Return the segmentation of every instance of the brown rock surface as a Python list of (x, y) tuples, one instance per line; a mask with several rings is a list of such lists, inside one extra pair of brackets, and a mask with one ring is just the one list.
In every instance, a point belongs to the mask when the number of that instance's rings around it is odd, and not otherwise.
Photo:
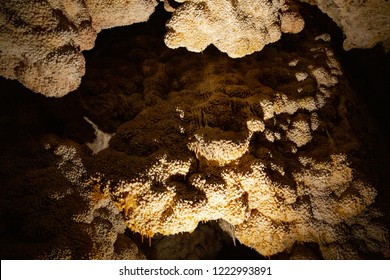
[[(354, 98), (344, 79), (342, 70), (328, 43), (313, 37), (293, 52), (281, 51), (272, 46), (260, 54), (237, 60), (232, 60), (212, 50), (203, 54), (182, 56), (166, 50), (158, 54), (162, 61), (155, 57), (144, 60), (139, 74), (144, 76), (142, 94), (145, 108), (134, 118), (119, 126), (110, 142), (110, 147), (96, 155), (95, 171), (99, 173), (97, 181), (101, 183), (103, 191), (113, 199), (126, 216), (126, 223), (131, 230), (149, 238), (158, 233), (167, 235), (194, 230), (201, 221), (222, 219), (234, 226), (236, 239), (267, 256), (290, 250), (296, 242), (317, 242), (324, 258), (358, 258), (366, 249), (348, 245), (358, 240), (387, 255), (386, 229), (377, 224), (378, 212), (371, 208), (377, 192), (354, 167), (356, 159), (350, 157), (362, 147), (355, 135), (347, 105)], [(375, 230), (377, 238), (355, 234), (354, 230), (361, 227)], [(142, 44), (150, 44), (146, 39)]]
[[(326, 34), (305, 30), (303, 34), (282, 38), (281, 42), (265, 47), (263, 51), (240, 59), (233, 59), (211, 47), (201, 54), (169, 49), (162, 43), (163, 32), (156, 31), (151, 24), (148, 28), (140, 26), (130, 32), (125, 29), (115, 30), (93, 51), (86, 54), (89, 69), (79, 89), (62, 99), (49, 99), (12, 89), (6, 95), (10, 107), (2, 105), (1, 132), (8, 137), (2, 139), (0, 163), (2, 229), (1, 240), (6, 245), (5, 258), (143, 258), (133, 242), (135, 236), (149, 237), (155, 249), (149, 256), (161, 258), (205, 258), (215, 256), (222, 240), (209, 224), (199, 228), (199, 222), (219, 220), (233, 239), (255, 249), (262, 255), (274, 257), (346, 259), (388, 257), (388, 235), (386, 227), (381, 223), (383, 206), (376, 203), (378, 191), (371, 163), (375, 160), (370, 147), (370, 132), (356, 96), (350, 87)], [(108, 148), (90, 150), (96, 130), (112, 135)], [(172, 253), (175, 241), (190, 248), (198, 248), (195, 255), (187, 251), (181, 255)], [(215, 247), (204, 248), (210, 238), (215, 238)], [(196, 230), (196, 238), (179, 235)]]
[[(26, 1), (16, 0), (0, 2), (0, 75), (9, 79), (16, 79), (33, 91), (51, 97), (61, 97), (78, 88), (85, 71), (85, 62), (82, 51), (93, 48), (97, 33), (104, 29), (147, 21), (149, 17), (154, 11), (158, 1), (150, 0), (64, 0)], [(282, 33), (299, 33), (305, 25), (295, 2), (284, 0), (258, 0), (254, 1), (246, 0), (224, 1), (178, 0), (164, 2), (166, 9), (172, 12), (172, 16), (167, 23), (167, 32), (164, 40), (168, 47), (173, 48), (184, 47), (191, 51), (200, 52), (212, 44), (233, 58), (242, 57), (261, 50), (266, 45), (280, 40)], [(380, 42), (389, 50), (390, 30), (390, 3), (385, 0), (353, 1), (344, 1), (302, 0), (316, 6), (333, 19), (345, 34), (344, 48), (348, 50), (352, 48), (371, 48)]]
[(0, 8), (0, 75), (10, 79), (16, 79), (33, 91), (49, 97), (61, 97), (78, 88), (82, 77), (85, 73), (85, 61), (81, 51), (93, 48), (97, 33), (104, 28), (108, 28), (147, 20), (157, 4), (155, 1), (102, 1), (62, 0), (28, 1), (17, 0), (13, 1), (1, 1)]
[[(80, 157), (84, 153), (78, 144), (69, 140), (61, 140), (51, 134), (38, 139), (27, 141), (2, 154), (0, 170), (3, 177), (1, 193), (1, 209), (2, 231), (1, 237), (2, 251), (2, 259), (144, 259), (145, 257), (131, 239), (125, 235), (125, 225), (121, 214), (112, 202), (100, 192), (96, 185), (89, 184), (86, 169)], [(19, 159), (17, 164), (13, 158)]]
[(353, 48), (371, 48), (379, 43), (383, 43), (384, 48), (388, 51), (390, 50), (390, 2), (386, 0), (377, 0), (357, 1), (353, 0), (349, 1), (339, 0), (299, 0), (314, 5), (315, 5), (324, 13), (328, 15), (343, 31), (346, 37), (344, 43), (344, 49), (349, 50)]

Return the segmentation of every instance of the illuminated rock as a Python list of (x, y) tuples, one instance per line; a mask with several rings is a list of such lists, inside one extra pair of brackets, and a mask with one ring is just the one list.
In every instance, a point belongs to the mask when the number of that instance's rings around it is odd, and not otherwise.
[[(81, 51), (93, 48), (97, 33), (104, 29), (147, 21), (157, 5), (159, 1), (147, 0), (112, 0), (108, 1), (84, 0), (64, 0), (26, 1), (16, 0), (9, 2), (1, 2), (0, 7), (0, 75), (9, 79), (16, 79), (33, 91), (49, 97), (61, 97), (78, 88), (85, 71), (85, 61)], [(211, 44), (234, 58), (242, 57), (263, 49), (265, 45), (278, 41), (283, 33), (297, 33), (304, 29), (304, 22), (294, 1), (280, 0), (242, 0), (226, 1), (176, 0), (174, 5), (164, 0), (164, 7), (173, 14), (166, 24), (167, 32), (164, 41), (169, 48), (185, 47), (190, 51), (201, 52)], [(343, 47), (347, 50), (354, 48), (370, 48), (381, 42), (388, 51), (390, 36), (389, 26), (390, 3), (384, 0), (372, 0), (361, 3), (357, 1), (347, 2), (343, 1), (301, 0), (318, 7), (338, 24), (346, 36)], [(315, 74), (322, 75), (320, 69), (312, 69)]]
[(81, 51), (93, 48), (97, 33), (102, 29), (147, 20), (157, 4), (155, 1), (93, 1), (71, 0), (25, 1), (16, 0), (14, 1), (1, 1), (0, 6), (0, 75), (10, 79), (17, 79), (25, 86), (33, 91), (49, 97), (61, 97), (78, 88), (85, 71), (85, 61)]
[(384, 48), (388, 51), (390, 48), (390, 31), (389, 27), (390, 21), (390, 3), (385, 0), (370, 0), (362, 2), (360, 1), (352, 1), (334, 0), (330, 1), (324, 0), (300, 0), (300, 1), (315, 5), (324, 13), (328, 15), (343, 31), (346, 37), (343, 45), (344, 49), (349, 50), (353, 48), (371, 48), (379, 43), (383, 43)]
[[(313, 39), (301, 52), (282, 56), (269, 68), (263, 67), (261, 56), (248, 57), (231, 67), (233, 60), (202, 54), (205, 58), (200, 67), (186, 68), (191, 59), (175, 57), (175, 64), (166, 63), (162, 74), (159, 69), (147, 76), (148, 84), (159, 83), (172, 67), (177, 67), (176, 88), (168, 93), (160, 93), (161, 98), (152, 103), (133, 119), (120, 126), (110, 142), (110, 147), (96, 155), (97, 164), (93, 170), (99, 174), (96, 180), (102, 190), (124, 214), (129, 229), (151, 239), (155, 234), (174, 235), (183, 232), (193, 232), (201, 221), (223, 220), (231, 236), (265, 256), (271, 256), (281, 252), (289, 252), (298, 243), (317, 243), (324, 258), (358, 258), (366, 249), (353, 247), (352, 240), (368, 245), (372, 251), (388, 254), (387, 230), (375, 222), (378, 213), (371, 206), (376, 198), (376, 190), (359, 176), (348, 156), (356, 147), (358, 141), (352, 132), (343, 103), (338, 103), (345, 81), (340, 67), (327, 42)], [(376, 231), (367, 239), (356, 229), (361, 227), (366, 232)], [(297, 79), (295, 73), (305, 73), (305, 79)], [(144, 92), (154, 91), (151, 86)]]
[(279, 40), (282, 32), (297, 33), (301, 31), (304, 26), (304, 22), (296, 9), (290, 9), (288, 2), (283, 0), (265, 1), (261, 0), (257, 1), (242, 0), (232, 1), (206, 1), (194, 0), (186, 1), (180, 0), (183, 4), (176, 9), (167, 24), (168, 31), (165, 37), (165, 43), (171, 48), (186, 47), (189, 51), (200, 52), (204, 50), (208, 45), (212, 44), (216, 46), (220, 51), (225, 52), (231, 57), (235, 58), (244, 56), (260, 50), (267, 44), (275, 42)]
[[(291, 49), (283, 49), (283, 43), (265, 47), (263, 51), (240, 59), (232, 59), (214, 49), (207, 50), (202, 54), (171, 50), (146, 36), (137, 37), (126, 42), (133, 49), (147, 51), (148, 59), (131, 54), (131, 63), (115, 53), (109, 63), (99, 63), (106, 58), (96, 57), (99, 61), (91, 68), (78, 92), (57, 103), (42, 107), (54, 111), (63, 101), (67, 110), (63, 115), (50, 112), (62, 120), (49, 127), (65, 138), (72, 134), (68, 124), (70, 106), (76, 104), (83, 108), (74, 122), (85, 122), (81, 130), (90, 129), (90, 135), (76, 142), (49, 136), (39, 138), (39, 147), (30, 151), (29, 147), (2, 155), (1, 168), (5, 181), (0, 207), (15, 216), (22, 226), (20, 231), (29, 237), (41, 231), (48, 235), (41, 258), (143, 258), (128, 235), (155, 238), (165, 235), (174, 240), (174, 234), (193, 231), (204, 221), (218, 221), (234, 240), (253, 248), (262, 255), (271, 256), (283, 252), (288, 254), (304, 243), (316, 243), (323, 258), (331, 259), (348, 259), (380, 254), (389, 257), (387, 229), (377, 222), (381, 214), (375, 208), (376, 191), (366, 168), (365, 133), (358, 110), (353, 105), (356, 100), (330, 47), (329, 36), (307, 33), (304, 42), (289, 42)], [(105, 136), (96, 150), (90, 151), (93, 129), (83, 120), (84, 115), (94, 120), (96, 133)], [(30, 104), (19, 104), (21, 113)], [(217, 242), (210, 252), (215, 253), (219, 248)], [(158, 255), (165, 259), (169, 250)], [(188, 241), (178, 238), (183, 245)], [(197, 257), (209, 254), (200, 252)], [(23, 116), (18, 121), (29, 119)], [(100, 129), (113, 133), (105, 134)], [(80, 238), (73, 242), (74, 235)]]

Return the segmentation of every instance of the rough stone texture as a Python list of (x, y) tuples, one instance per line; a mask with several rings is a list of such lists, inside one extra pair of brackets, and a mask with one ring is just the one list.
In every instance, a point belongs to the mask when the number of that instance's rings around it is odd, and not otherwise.
[(28, 1), (17, 0), (13, 1), (1, 1), (0, 6), (0, 75), (10, 79), (17, 79), (25, 86), (35, 92), (52, 97), (61, 97), (78, 88), (85, 71), (85, 61), (81, 51), (91, 49), (94, 45), (96, 35), (102, 28), (106, 28), (143, 21), (147, 20), (156, 5), (155, 1), (140, 0), (136, 1), (98, 1), (64, 0)]
[[(159, 1), (147, 0), (62, 0), (28, 1), (16, 0), (0, 2), (0, 75), (10, 79), (16, 79), (32, 91), (52, 97), (61, 97), (78, 88), (85, 71), (85, 61), (81, 51), (91, 49), (94, 45), (97, 33), (103, 29), (146, 21), (154, 10)], [(298, 33), (304, 28), (304, 22), (294, 1), (280, 0), (226, 0), (222, 1), (178, 0), (174, 6), (167, 1), (163, 1), (167, 10), (173, 12), (172, 17), (167, 23), (165, 42), (170, 48), (186, 47), (189, 51), (201, 52), (209, 45), (213, 44), (221, 51), (234, 58), (241, 57), (262, 49), (267, 44), (278, 41), (283, 33)], [(334, 0), (330, 2), (321, 0), (301, 0), (317, 6), (331, 17), (343, 30), (347, 38), (344, 43), (344, 48), (348, 50), (352, 48), (369, 48), (382, 41), (385, 48), (390, 50), (390, 3), (385, 0), (353, 1)]]
[(147, 21), (154, 10), (158, 2), (153, 0), (107, 0), (103, 1), (95, 0), (84, 0), (85, 3), (92, 18), (92, 26), (98, 33), (101, 29), (105, 29), (119, 26), (130, 25), (135, 23)]
[[(144, 259), (145, 257), (131, 239), (124, 235), (126, 227), (121, 214), (109, 198), (104, 196), (96, 186), (89, 185), (87, 173), (80, 157), (83, 153), (79, 145), (69, 140), (65, 141), (51, 135), (38, 140), (34, 140), (15, 147), (19, 151), (12, 150), (1, 155), (0, 171), (3, 178), (13, 178), (2, 181), (1, 210), (2, 232), (1, 236), (2, 250), (2, 259)], [(14, 156), (19, 159), (20, 163), (15, 163)], [(10, 235), (4, 234), (5, 228)]]
[[(139, 74), (143, 76), (143, 86), (137, 89), (142, 91), (144, 110), (117, 128), (108, 148), (95, 156), (95, 164), (91, 170), (98, 173), (94, 178), (105, 194), (111, 198), (125, 215), (126, 223), (130, 230), (150, 238), (157, 234), (171, 235), (183, 232), (193, 232), (201, 221), (222, 219), (234, 227), (234, 236), (242, 243), (257, 250), (261, 255), (270, 256), (291, 250), (297, 242), (310, 242), (318, 244), (323, 257), (330, 259), (352, 259), (361, 257), (368, 252), (388, 255), (387, 230), (376, 222), (380, 214), (370, 206), (375, 201), (376, 191), (355, 168), (356, 157), (349, 157), (360, 149), (360, 144), (353, 131), (348, 103), (353, 99), (345, 82), (341, 68), (327, 42), (319, 39), (330, 37), (323, 35), (311, 37), (311, 41), (300, 44), (293, 52), (279, 51), (271, 47), (258, 54), (236, 61), (214, 52), (182, 56), (166, 51), (142, 61)], [(135, 108), (140, 100), (137, 92), (137, 99), (127, 99)], [(145, 39), (140, 45), (149, 45), (154, 43)], [(141, 79), (134, 74), (135, 81)]]
[(386, 0), (351, 0), (347, 1), (343, 0), (299, 0), (316, 6), (323, 12), (327, 14), (343, 31), (346, 37), (343, 46), (345, 50), (349, 50), (353, 48), (372, 48), (378, 43), (382, 42), (386, 50), (390, 51), (390, 2)]
[(167, 260), (171, 259), (180, 260), (186, 260), (215, 259), (222, 246), (221, 238), (213, 226), (208, 224), (200, 224), (194, 232), (190, 233), (186, 232), (177, 234), (178, 235), (161, 236), (153, 238), (154, 250), (150, 258), (161, 260)]
[[(198, 226), (205, 220), (222, 220), (232, 239), (256, 249), (261, 254), (273, 257), (283, 254), (288, 258), (388, 258), (388, 234), (381, 222), (381, 213), (376, 210), (376, 191), (371, 183), (377, 171), (369, 164), (374, 158), (368, 138), (367, 120), (331, 49), (328, 35), (304, 30), (304, 34), (286, 36), (276, 44), (264, 46), (263, 51), (240, 59), (233, 59), (211, 47), (201, 54), (169, 49), (163, 43), (163, 31), (156, 31), (153, 24), (149, 30), (143, 27), (112, 30), (88, 57), (88, 71), (79, 89), (62, 99), (50, 99), (24, 92), (18, 95), (15, 88), (4, 93), (6, 102), (0, 104), (1, 138), (0, 168), (1, 252), (3, 258), (135, 258), (143, 257), (133, 245), (134, 236), (149, 237), (156, 258), (205, 258), (216, 254), (220, 239), (207, 227)], [(113, 135), (107, 149), (92, 151), (96, 131)], [(173, 254), (175, 241), (194, 249), (195, 253)], [(181, 235), (183, 231), (194, 232), (199, 238), (191, 239), (191, 234)], [(212, 239), (214, 247), (203, 247)]]
[(175, 10), (171, 18), (166, 25), (168, 30), (164, 40), (167, 46), (171, 48), (186, 47), (189, 51), (202, 52), (208, 45), (213, 44), (220, 50), (227, 53), (231, 57), (235, 58), (244, 56), (263, 49), (265, 45), (279, 40), (282, 32), (297, 33), (303, 29), (305, 23), (293, 5), (290, 9), (287, 1), (283, 0), (276, 0), (270, 1), (262, 0), (254, 1), (246, 0), (222, 1), (180, 0), (183, 4)]
[(82, 1), (17, 1), (1, 1), (0, 6), (0, 75), (10, 79), (17, 79), (27, 87), (36, 92), (42, 93), (48, 96), (61, 96), (77, 88), (85, 71), (85, 61), (79, 50), (92, 49), (97, 32), (91, 27), (91, 20), (85, 5)]

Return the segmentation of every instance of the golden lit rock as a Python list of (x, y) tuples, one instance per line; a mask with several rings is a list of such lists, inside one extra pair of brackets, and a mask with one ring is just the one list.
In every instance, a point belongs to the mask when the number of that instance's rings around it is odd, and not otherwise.
[[(257, 1), (242, 0), (232, 1), (209, 1), (191, 0), (189, 1), (176, 1), (184, 3), (173, 12), (172, 18), (167, 23), (167, 27), (168, 31), (165, 37), (165, 43), (171, 48), (186, 47), (189, 51), (200, 52), (204, 50), (208, 45), (212, 44), (216, 46), (220, 51), (225, 52), (232, 58), (242, 57), (262, 49), (267, 44), (275, 42), (280, 39), (282, 32), (299, 33), (303, 28), (304, 24), (303, 20), (297, 11), (290, 10), (287, 13), (289, 2), (282, 0), (275, 0), (270, 2), (261, 0)], [(280, 27), (279, 20), (281, 16), (282, 27)]]

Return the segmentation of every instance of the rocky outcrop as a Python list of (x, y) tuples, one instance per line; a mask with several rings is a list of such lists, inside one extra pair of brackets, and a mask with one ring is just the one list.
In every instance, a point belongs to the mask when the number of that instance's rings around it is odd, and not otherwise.
[(61, 97), (78, 88), (85, 71), (85, 61), (81, 51), (91, 49), (94, 45), (97, 33), (104, 28), (108, 28), (147, 20), (156, 5), (156, 1), (93, 1), (73, 0), (17, 1), (1, 1), (0, 6), (0, 75), (10, 79), (16, 79), (33, 91), (51, 97)]

